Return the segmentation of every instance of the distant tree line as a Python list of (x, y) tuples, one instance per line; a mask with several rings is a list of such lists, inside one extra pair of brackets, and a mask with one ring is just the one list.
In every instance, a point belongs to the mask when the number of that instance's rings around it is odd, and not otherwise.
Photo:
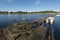
[(38, 14), (43, 13), (41, 14), (46, 13), (57, 13), (59, 12), (53, 11), (46, 11), (34, 12), (25, 12), (21, 11), (13, 12), (4, 11), (0, 11), (0, 14), (35, 14), (40, 13)]

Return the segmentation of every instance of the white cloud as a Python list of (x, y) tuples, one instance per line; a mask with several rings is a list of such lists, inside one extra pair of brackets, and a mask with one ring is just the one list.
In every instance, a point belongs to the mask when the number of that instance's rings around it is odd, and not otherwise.
[(13, 3), (15, 1), (11, 0), (7, 0), (5, 1)]
[(37, 5), (40, 4), (40, 0), (36, 0), (35, 4)]

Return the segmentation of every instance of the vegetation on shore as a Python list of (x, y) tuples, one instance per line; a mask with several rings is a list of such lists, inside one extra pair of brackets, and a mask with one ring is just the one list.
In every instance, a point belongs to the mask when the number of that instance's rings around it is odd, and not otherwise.
[(13, 12), (4, 11), (0, 11), (0, 14), (42, 14), (49, 13), (47, 14), (52, 13), (60, 13), (56, 11), (45, 11), (33, 12), (25, 12), (21, 11)]

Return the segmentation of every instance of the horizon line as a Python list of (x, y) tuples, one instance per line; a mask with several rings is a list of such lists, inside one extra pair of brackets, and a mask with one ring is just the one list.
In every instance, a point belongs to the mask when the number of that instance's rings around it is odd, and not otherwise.
[[(40, 11), (20, 11), (22, 12), (36, 12), (47, 11), (53, 11), (55, 10), (42, 10)], [(20, 12), (18, 11), (5, 11), (6, 12)], [(56, 12), (60, 12), (60, 11), (55, 11)], [(1, 11), (0, 12), (5, 12), (3, 11)]]

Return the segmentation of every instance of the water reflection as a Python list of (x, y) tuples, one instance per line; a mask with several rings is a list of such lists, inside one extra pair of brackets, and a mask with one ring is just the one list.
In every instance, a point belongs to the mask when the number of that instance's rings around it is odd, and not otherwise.
[(6, 15), (0, 14), (0, 28), (1, 28), (11, 25), (15, 22), (22, 22), (20, 21), (30, 22), (36, 19), (39, 19), (47, 16), (47, 14), (43, 15), (44, 14), (21, 14), (23, 15), (15, 14), (10, 14)]

